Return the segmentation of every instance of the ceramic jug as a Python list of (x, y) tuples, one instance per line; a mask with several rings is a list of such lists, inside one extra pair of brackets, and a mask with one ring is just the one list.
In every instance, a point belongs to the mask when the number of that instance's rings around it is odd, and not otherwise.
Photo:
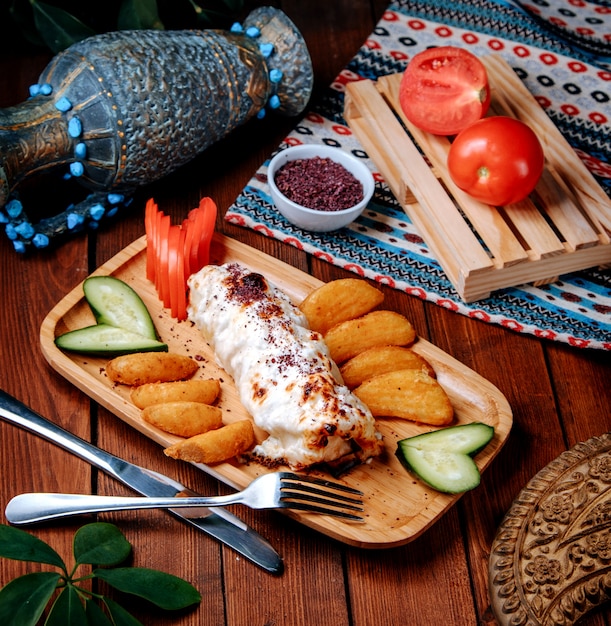
[[(235, 24), (230, 30), (124, 31), (106, 33), (78, 42), (54, 57), (30, 90), (30, 98), (19, 105), (0, 110), (0, 218), (17, 251), (24, 252), (31, 247), (43, 248), (62, 235), (97, 226), (128, 203), (135, 190), (174, 171), (243, 123), (270, 110), (291, 116), (302, 113), (311, 95), (313, 79), (310, 57), (304, 39), (289, 18), (277, 9), (265, 7), (254, 10), (241, 24)], [(86, 198), (57, 214), (34, 223), (20, 199), (19, 188), (26, 180), (55, 168), (90, 192)]]

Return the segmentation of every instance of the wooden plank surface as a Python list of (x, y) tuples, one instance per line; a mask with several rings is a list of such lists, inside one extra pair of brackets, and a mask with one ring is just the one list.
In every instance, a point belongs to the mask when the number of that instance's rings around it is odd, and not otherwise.
[(528, 283), (542, 283), (568, 272), (608, 264), (611, 260), (609, 239), (608, 216), (611, 212), (611, 201), (508, 64), (497, 54), (483, 56), (491, 87), (491, 103), (489, 115), (505, 115), (519, 119), (529, 125), (540, 139), (545, 155), (545, 171), (534, 191), (527, 198), (507, 206), (490, 206), (473, 199), (454, 184), (447, 167), (451, 138), (431, 135), (417, 128), (404, 115), (399, 102), (401, 73), (384, 76), (375, 81), (365, 80), (348, 83), (343, 115), (387, 181), (393, 193), (413, 222), (463, 300), (469, 303), (488, 297), (493, 290)]
[[(161, 511), (104, 515), (99, 518), (117, 523), (134, 546), (133, 564), (161, 569), (189, 579), (202, 592), (203, 603), (195, 609), (167, 616), (136, 601), (129, 608), (146, 626), (242, 626), (246, 624), (365, 626), (416, 624), (420, 626), (494, 624), (488, 594), (488, 554), (497, 528), (517, 494), (536, 472), (573, 444), (611, 430), (610, 355), (544, 341), (480, 322), (386, 288), (386, 304), (412, 318), (418, 334), (492, 382), (508, 399), (514, 414), (514, 428), (505, 447), (485, 473), (480, 488), (464, 496), (444, 518), (411, 544), (388, 550), (364, 550), (342, 544), (275, 512), (253, 512), (237, 506), (235, 512), (270, 540), (285, 560), (285, 573), (278, 577), (271, 576)], [(121, 456), (173, 476), (203, 493), (227, 492), (227, 487), (193, 467), (164, 458), (156, 444), (95, 403), (47, 365), (37, 342), (40, 324), (49, 311), (87, 275), (144, 233), (140, 199), (123, 219), (93, 236), (78, 238), (57, 249), (24, 260), (4, 237), (0, 238), (2, 322), (0, 326), (0, 377), (2, 388), (66, 428)], [(293, 126), (294, 121), (272, 118), (240, 130), (180, 172), (147, 190), (177, 222), (206, 194), (215, 198), (223, 214), (255, 170)], [(0, 422), (0, 489), (2, 509), (10, 497), (27, 489), (127, 493), (123, 487), (49, 444)], [(386, 7), (385, 2), (294, 2), (281, 3), (308, 38), (320, 91), (328, 85), (361, 45)], [(225, 223), (219, 216), (216, 229), (325, 281), (350, 274), (271, 239)], [(0, 106), (21, 101), (47, 61), (45, 56), (0, 58)], [(73, 533), (84, 519), (29, 529), (34, 535), (50, 541), (68, 559)], [(0, 586), (33, 567), (25, 563), (0, 559)], [(611, 620), (611, 608), (608, 604), (586, 618), (579, 626), (607, 626)]]
[[(435, 135), (425, 132), (413, 125), (400, 110), (395, 110), (417, 143), (422, 147), (435, 172), (442, 178), (444, 184), (462, 211), (486, 245), (492, 257), (487, 264), (482, 262), (482, 267), (505, 267), (526, 261), (529, 255), (506, 221), (496, 208), (475, 200), (456, 186), (450, 177), (445, 175), (447, 158), (450, 147), (450, 141), (447, 137)], [(388, 102), (398, 102), (401, 74), (394, 74), (378, 79), (378, 88)], [(480, 249), (480, 244), (474, 238), (472, 229), (456, 207), (455, 213), (461, 229), (468, 229), (472, 238), (460, 239), (472, 248)], [(414, 206), (410, 204), (408, 211), (414, 211)], [(434, 220), (434, 214), (426, 217)]]

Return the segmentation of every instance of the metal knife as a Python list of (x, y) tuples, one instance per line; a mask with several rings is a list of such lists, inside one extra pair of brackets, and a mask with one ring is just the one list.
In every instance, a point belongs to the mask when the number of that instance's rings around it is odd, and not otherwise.
[[(47, 440), (72, 453), (115, 478), (142, 495), (150, 497), (155, 496), (174, 497), (199, 495), (178, 482), (164, 475), (128, 462), (101, 449), (54, 424), (2, 390), (0, 390), (0, 418), (31, 432)], [(172, 514), (225, 544), (270, 573), (279, 574), (283, 569), (282, 559), (266, 539), (262, 537), (236, 516), (221, 508), (213, 510), (204, 507), (192, 509), (169, 509)]]

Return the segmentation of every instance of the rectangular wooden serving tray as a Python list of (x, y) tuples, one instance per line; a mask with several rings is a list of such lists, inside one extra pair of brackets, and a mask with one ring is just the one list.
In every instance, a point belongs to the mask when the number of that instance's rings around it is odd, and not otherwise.
[(493, 291), (526, 283), (541, 284), (555, 280), (562, 274), (611, 263), (611, 200), (509, 65), (498, 54), (481, 58), (487, 69), (491, 91), (491, 106), (488, 115), (505, 115), (520, 119), (533, 129), (543, 145), (546, 161), (544, 172), (534, 192), (523, 201), (504, 207), (495, 207), (474, 200), (454, 185), (445, 166), (451, 139), (421, 131), (406, 119), (399, 104), (399, 90), (402, 74), (395, 74), (379, 78), (377, 82), (362, 80), (347, 85), (344, 109), (345, 119), (383, 175), (391, 190), (428, 245), (462, 299), (471, 302), (488, 297)]
[[(379, 419), (379, 428), (385, 439), (385, 454), (369, 463), (352, 469), (341, 477), (341, 481), (365, 491), (365, 523), (348, 522), (328, 516), (283, 510), (288, 515), (310, 527), (350, 545), (366, 548), (384, 548), (405, 544), (420, 535), (455, 503), (461, 496), (442, 494), (426, 487), (403, 468), (395, 455), (397, 440), (433, 429), (404, 420)], [(94, 320), (80, 284), (52, 309), (42, 323), (40, 334), (42, 351), (49, 364), (66, 379), (128, 424), (165, 448), (180, 439), (143, 422), (138, 409), (129, 400), (129, 388), (111, 383), (105, 373), (106, 359), (66, 353), (57, 348), (54, 341), (59, 334), (92, 324)], [(191, 356), (200, 362), (200, 370), (194, 377), (221, 379), (221, 391), (219, 402), (225, 423), (250, 417), (240, 403), (233, 381), (216, 363), (214, 355), (198, 331), (189, 321), (177, 322), (160, 303), (152, 283), (146, 279), (146, 240), (143, 236), (95, 271), (93, 275), (113, 275), (133, 287), (148, 307), (160, 336), (168, 345), (170, 351)], [(419, 339), (413, 347), (432, 364), (455, 409), (458, 423), (482, 421), (495, 427), (493, 441), (475, 458), (480, 470), (484, 470), (497, 454), (508, 437), (512, 423), (512, 413), (505, 397), (488, 381), (427, 341)], [(262, 274), (298, 303), (322, 282), (297, 269), (241, 243), (217, 234), (212, 243), (211, 264), (234, 261)], [(235, 488), (243, 488), (259, 475), (271, 471), (256, 463), (243, 464), (233, 461), (211, 466), (198, 465), (202, 470)], [(265, 439), (266, 433), (257, 431), (258, 440)], [(315, 475), (330, 477), (319, 471), (311, 471)]]

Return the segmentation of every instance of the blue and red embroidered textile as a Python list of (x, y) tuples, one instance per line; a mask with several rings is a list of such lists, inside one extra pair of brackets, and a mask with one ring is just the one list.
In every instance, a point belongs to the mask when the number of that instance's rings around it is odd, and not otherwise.
[(459, 45), (481, 55), (499, 52), (515, 71), (611, 198), (611, 6), (608, 1), (588, 2), (581, 0), (534, 0), (525, 3), (506, 0), (443, 1), (439, 0), (393, 1), (359, 51), (279, 147), (301, 143), (322, 143), (339, 147), (365, 159), (378, 180), (374, 198), (361, 217), (345, 229), (332, 233), (308, 233), (289, 224), (273, 207), (266, 181), (266, 160), (225, 215), (227, 220), (296, 246), (324, 260), (466, 316), (516, 331), (584, 348), (611, 350), (611, 271), (595, 268), (562, 276), (557, 282), (537, 287), (527, 285), (501, 290), (478, 302), (465, 304), (394, 197), (342, 117), (345, 85), (351, 81), (402, 72), (411, 57), (425, 48), (437, 45)]

